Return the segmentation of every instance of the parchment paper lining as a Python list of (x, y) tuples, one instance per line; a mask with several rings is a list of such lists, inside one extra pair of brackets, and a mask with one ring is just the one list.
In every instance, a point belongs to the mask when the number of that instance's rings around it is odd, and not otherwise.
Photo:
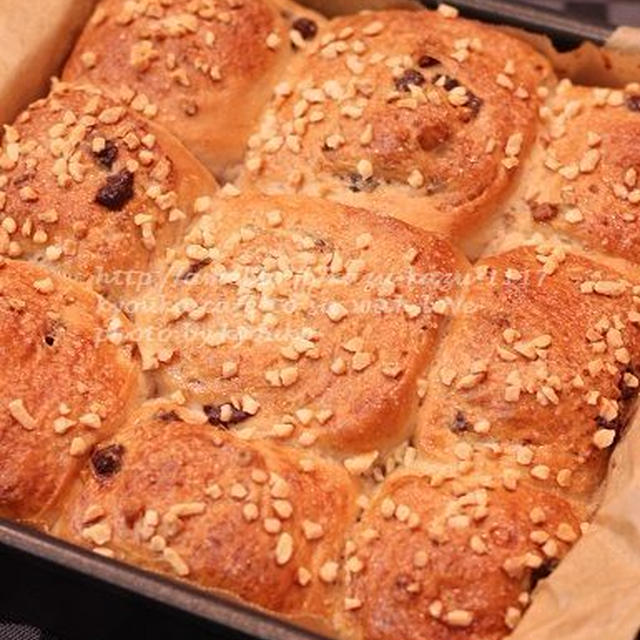
[[(612, 457), (602, 502), (592, 525), (552, 575), (538, 585), (533, 602), (511, 640), (632, 640), (640, 628), (640, 413), (637, 412)], [(56, 71), (73, 40), (74, 33), (86, 18), (94, 0), (52, 0), (57, 8), (45, 16), (33, 11), (31, 5), (20, 0), (6, 0), (13, 16), (28, 21), (17, 30), (6, 20), (0, 29), (5, 54), (0, 62), (0, 122), (7, 122), (32, 99), (43, 94), (46, 79)], [(546, 37), (507, 27), (501, 27), (514, 35), (526, 40), (550, 58), (559, 76), (567, 76), (577, 83), (592, 85), (621, 86), (640, 79), (640, 30), (629, 27), (618, 28), (603, 49), (588, 43), (569, 53), (558, 53)], [(421, 8), (414, 0), (299, 0), (304, 4), (329, 15), (349, 13), (363, 9)]]

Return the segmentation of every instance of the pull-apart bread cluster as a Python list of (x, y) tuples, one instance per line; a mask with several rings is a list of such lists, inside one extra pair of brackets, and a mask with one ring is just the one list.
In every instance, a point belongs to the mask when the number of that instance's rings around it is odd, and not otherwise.
[(5, 127), (0, 152), (0, 338), (4, 360), (0, 412), (0, 515), (38, 526), (94, 552), (193, 583), (345, 640), (499, 640), (513, 631), (544, 579), (589, 527), (613, 447), (625, 434), (640, 383), (640, 271), (634, 263), (640, 236), (640, 86), (592, 89), (556, 79), (549, 62), (524, 42), (491, 27), (461, 19), (455, 10), (367, 12), (328, 20), (284, 0), (102, 0), (52, 91)]

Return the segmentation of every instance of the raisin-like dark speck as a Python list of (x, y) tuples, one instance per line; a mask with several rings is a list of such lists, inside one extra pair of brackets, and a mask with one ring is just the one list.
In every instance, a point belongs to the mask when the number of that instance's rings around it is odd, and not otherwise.
[(171, 410), (172, 411), (159, 410), (154, 416), (155, 419), (165, 422), (182, 421), (178, 415), (175, 411)]
[(294, 30), (298, 31), (304, 40), (309, 40), (313, 39), (316, 35), (318, 30), (317, 23), (310, 19), (303, 17), (297, 19), (293, 22), (292, 27)]
[(422, 86), (425, 82), (425, 78), (423, 74), (417, 70), (413, 69), (407, 69), (401, 76), (395, 79), (395, 86), (400, 91), (409, 91), (409, 86)]
[(557, 560), (546, 559), (540, 566), (532, 570), (530, 577), (530, 591), (534, 590), (539, 581), (547, 577), (551, 574), (558, 564)]
[(107, 477), (116, 473), (121, 469), (122, 459), (125, 450), (123, 446), (118, 444), (114, 444), (100, 449), (95, 450), (91, 456), (91, 464), (96, 474), (100, 477)]
[(206, 258), (193, 263), (192, 263), (184, 273), (179, 278), (184, 281), (189, 281), (193, 279), (202, 269), (211, 264), (212, 260), (210, 258)]
[(109, 170), (111, 169), (118, 155), (118, 147), (112, 140), (106, 140), (104, 148), (98, 152), (94, 152), (94, 156), (100, 165)]
[(326, 239), (319, 237), (313, 239), (314, 247), (318, 250), (322, 252), (330, 250), (332, 246)]
[(113, 211), (121, 210), (129, 200), (133, 198), (134, 192), (133, 188), (134, 178), (134, 174), (127, 170), (123, 170), (115, 174), (111, 175), (106, 178), (106, 184), (100, 188), (96, 196), (96, 202)]
[(550, 220), (554, 218), (558, 215), (558, 206), (552, 203), (544, 202), (542, 203), (530, 203), (530, 207), (533, 219), (538, 222), (542, 222)]
[(432, 84), (437, 84), (440, 86), (441, 79), (444, 78), (444, 82), (442, 86), (443, 86), (445, 90), (449, 91), (453, 89), (458, 86), (459, 86), (459, 82), (454, 78), (450, 76), (442, 74), (438, 74), (432, 78)]
[(411, 576), (405, 573), (400, 573), (402, 574), (398, 574), (395, 580), (395, 587), (402, 591), (405, 591), (409, 585), (413, 582)]
[(465, 106), (471, 110), (473, 117), (477, 116), (483, 104), (483, 100), (471, 92), (467, 90), (468, 101)]
[(629, 110), (635, 112), (640, 112), (640, 94), (636, 94), (634, 95), (630, 95), (626, 97), (626, 105)]
[(428, 68), (440, 64), (440, 61), (434, 57), (425, 54), (421, 56), (418, 60), (418, 66), (421, 68)]
[(607, 429), (613, 429), (616, 433), (615, 442), (618, 438), (620, 436), (626, 425), (625, 420), (619, 415), (612, 420), (608, 420), (601, 416), (597, 416), (595, 420), (596, 424), (598, 428)]
[(450, 426), (450, 430), (455, 433), (458, 433), (469, 430), (471, 426), (470, 422), (466, 418), (462, 411), (458, 410), (456, 413), (454, 420)]
[(349, 189), (354, 192), (365, 192), (369, 193), (374, 191), (377, 187), (379, 183), (375, 178), (371, 177), (364, 179), (359, 173), (353, 173), (349, 175)]
[(231, 411), (231, 415), (229, 419), (225, 421), (222, 420), (221, 413), (221, 409), (223, 405), (204, 405), (203, 410), (210, 424), (216, 426), (226, 427), (230, 424), (237, 424), (251, 417), (251, 414), (236, 408), (230, 402)]

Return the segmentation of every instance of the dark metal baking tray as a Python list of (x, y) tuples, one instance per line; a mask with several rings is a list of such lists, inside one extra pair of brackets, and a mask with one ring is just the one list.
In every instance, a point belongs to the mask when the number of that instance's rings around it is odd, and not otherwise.
[[(87, 578), (105, 583), (117, 589), (128, 591), (137, 596), (181, 611), (197, 617), (204, 623), (210, 621), (209, 630), (217, 629), (212, 625), (222, 625), (247, 635), (238, 637), (254, 637), (263, 640), (322, 640), (321, 636), (297, 628), (254, 609), (237, 604), (183, 583), (150, 573), (120, 562), (105, 559), (98, 555), (56, 539), (29, 528), (0, 518), (0, 547), (7, 547), (56, 566), (62, 570), (79, 573)], [(73, 615), (74, 603), (69, 601), (69, 624), (73, 624)], [(10, 579), (0, 564), (0, 574), (4, 582)], [(85, 638), (94, 638), (95, 634), (85, 628)], [(55, 633), (66, 634), (64, 629), (51, 629)], [(33, 601), (34, 609), (43, 604)], [(216, 638), (229, 638), (225, 636), (211, 635)]]
[[(321, 636), (305, 631), (251, 608), (234, 603), (185, 584), (98, 556), (12, 522), (0, 519), (0, 570), (3, 582), (11, 578), (3, 570), (3, 557), (8, 553), (12, 554), (12, 564), (34, 560), (53, 571), (75, 576), (97, 590), (105, 600), (102, 604), (104, 612), (109, 610), (109, 593), (127, 597), (141, 603), (150, 604), (187, 616), (188, 620), (196, 622), (206, 637), (227, 640), (250, 638), (262, 640), (321, 640)], [(571, 49), (586, 40), (603, 45), (614, 30), (610, 25), (593, 25), (570, 18), (560, 13), (502, 0), (448, 0), (449, 4), (459, 7), (462, 15), (489, 22), (509, 25), (548, 35), (559, 49)], [(73, 603), (69, 601), (69, 615), (62, 616), (68, 627), (48, 629), (63, 636), (77, 637), (77, 615), (72, 615)], [(92, 630), (84, 629), (81, 637), (90, 638), (104, 637)], [(437, 2), (423, 0), (423, 4), (432, 8)], [(136, 632), (136, 639), (149, 636)], [(34, 610), (41, 604), (33, 601)]]
[[(542, 9), (531, 4), (519, 2), (515, 3), (502, 0), (447, 0), (447, 3), (459, 8), (463, 16), (487, 22), (512, 26), (547, 35), (552, 41), (557, 49), (562, 51), (571, 49), (576, 47), (586, 40), (602, 46), (614, 31), (614, 26), (605, 24), (593, 24), (570, 17), (563, 13), (549, 9)], [(439, 2), (434, 0), (422, 0), (422, 4), (431, 8), (435, 8)]]

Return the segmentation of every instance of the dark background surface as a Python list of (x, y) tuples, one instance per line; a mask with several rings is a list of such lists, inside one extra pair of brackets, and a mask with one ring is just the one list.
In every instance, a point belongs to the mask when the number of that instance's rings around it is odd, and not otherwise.
[[(611, 0), (607, 1), (599, 0), (527, 0), (532, 4), (561, 11), (566, 14), (600, 24), (608, 23), (614, 25), (640, 25), (640, 2), (636, 0)], [(512, 4), (519, 4), (515, 0)]]
[[(0, 547), (0, 640), (124, 640), (130, 638), (141, 640), (246, 640), (247, 636), (195, 622), (187, 617), (82, 578), (66, 571), (61, 571), (24, 555)], [(597, 24), (640, 24), (640, 0), (615, 0), (607, 2), (600, 0), (530, 0), (530, 3), (559, 10), (568, 15)]]

